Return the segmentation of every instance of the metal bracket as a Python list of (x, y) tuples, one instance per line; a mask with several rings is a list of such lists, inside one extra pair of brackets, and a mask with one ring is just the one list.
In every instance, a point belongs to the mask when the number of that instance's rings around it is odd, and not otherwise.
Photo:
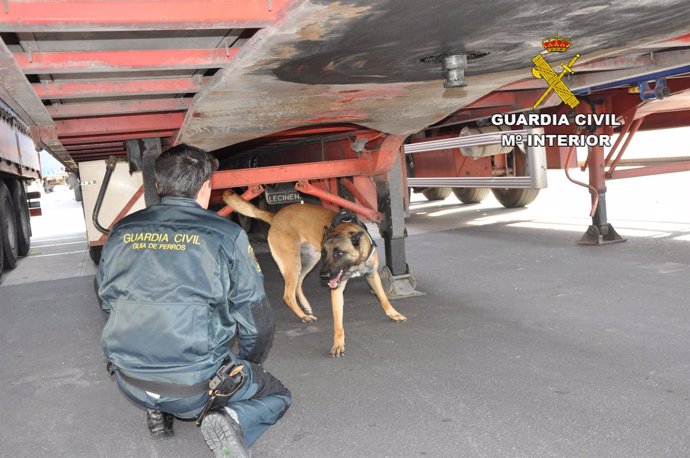
[(443, 70), (445, 77), (444, 88), (458, 88), (467, 86), (465, 79), (464, 71), (467, 67), (467, 54), (453, 54), (455, 55), (450, 55), (443, 58)]
[(626, 240), (617, 233), (611, 224), (605, 224), (600, 228), (596, 225), (590, 225), (587, 230), (577, 244), (582, 245), (597, 246), (625, 242)]
[(411, 272), (408, 265), (406, 263), (406, 274), (393, 276), (388, 266), (384, 266), (382, 270), (379, 273), (384, 290), (388, 298), (392, 300), (413, 297), (422, 296), (426, 294), (417, 290), (416, 289), (416, 281)]
[(355, 203), (336, 195), (316, 187), (307, 181), (302, 180), (296, 183), (294, 188), (298, 191), (305, 194), (311, 195), (320, 199), (350, 210), (373, 222), (378, 223), (382, 221), (384, 214), (372, 208), (368, 208), (362, 205)]
[(357, 159), (358, 158), (362, 156), (361, 155), (365, 148), (367, 143), (370, 141), (369, 139), (365, 137), (366, 138), (358, 138), (355, 140), (351, 142), (351, 148), (356, 154)]
[(649, 81), (639, 82), (638, 84), (639, 96), (642, 101), (646, 101), (658, 99), (660, 100), (670, 96), (670, 90), (667, 85), (666, 78), (660, 78), (655, 81), (655, 87), (652, 89)]

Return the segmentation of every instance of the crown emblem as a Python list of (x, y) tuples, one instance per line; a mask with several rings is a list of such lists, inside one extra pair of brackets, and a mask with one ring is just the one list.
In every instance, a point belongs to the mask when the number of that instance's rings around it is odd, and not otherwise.
[(541, 41), (544, 48), (547, 52), (563, 52), (567, 51), (570, 46), (570, 38), (560, 36), (556, 34)]

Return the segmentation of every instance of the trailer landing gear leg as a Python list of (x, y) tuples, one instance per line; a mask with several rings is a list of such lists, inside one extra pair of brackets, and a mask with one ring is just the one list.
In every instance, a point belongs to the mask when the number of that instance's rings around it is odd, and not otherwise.
[(416, 282), (406, 261), (405, 254), (405, 243), (404, 202), (401, 158), (398, 154), (395, 164), (390, 172), (376, 183), (379, 199), (379, 210), (384, 213), (384, 219), (379, 225), (379, 230), (384, 240), (385, 246), (386, 264), (380, 273), (381, 278), (384, 288), (389, 299), (403, 298), (424, 295), (415, 289)]
[(146, 207), (159, 203), (160, 199), (155, 189), (154, 166), (155, 159), (162, 153), (160, 138), (147, 138), (139, 140), (129, 140), (124, 143), (126, 147), (130, 164), (130, 174), (134, 171), (141, 170), (144, 184), (144, 195)]
[(623, 242), (627, 240), (622, 238), (615, 230), (611, 224), (607, 222), (606, 213), (605, 191), (599, 190), (599, 200), (595, 214), (592, 219), (593, 224), (589, 226), (586, 232), (577, 243), (581, 245), (600, 245)]
[(595, 212), (592, 218), (592, 223), (582, 237), (577, 243), (581, 245), (602, 245), (622, 242), (626, 241), (615, 230), (611, 224), (607, 222), (606, 201), (606, 192), (604, 168), (604, 152), (603, 147), (599, 146), (589, 148), (588, 156), (589, 178), (590, 185), (598, 190), (598, 200)]

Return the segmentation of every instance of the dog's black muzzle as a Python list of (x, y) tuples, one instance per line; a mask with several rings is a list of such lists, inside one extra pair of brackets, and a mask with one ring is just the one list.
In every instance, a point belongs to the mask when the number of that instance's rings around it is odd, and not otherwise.
[(326, 269), (321, 269), (320, 274), (319, 272), (320, 282), (321, 286), (325, 287), (329, 287), (328, 283), (334, 276), (331, 272)]

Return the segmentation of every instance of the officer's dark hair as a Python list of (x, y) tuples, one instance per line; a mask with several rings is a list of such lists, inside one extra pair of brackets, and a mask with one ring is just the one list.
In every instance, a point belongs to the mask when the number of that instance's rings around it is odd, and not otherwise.
[(214, 168), (214, 159), (207, 153), (197, 148), (182, 144), (163, 152), (155, 161), (154, 172), (157, 193), (161, 197), (170, 196), (196, 198), (204, 182), (209, 179)]

